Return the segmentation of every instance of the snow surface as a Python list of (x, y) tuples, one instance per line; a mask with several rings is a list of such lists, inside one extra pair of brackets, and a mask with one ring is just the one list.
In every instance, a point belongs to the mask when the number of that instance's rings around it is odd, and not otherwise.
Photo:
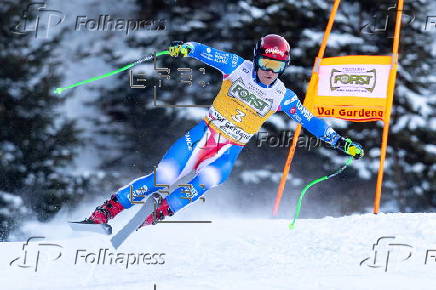
[[(53, 225), (49, 228), (34, 228), (35, 233), (46, 235), (45, 243), (55, 243), (63, 247), (36, 245), (43, 242), (35, 239), (32, 250), (28, 247), (27, 265), (31, 265), (38, 249), (40, 253), (39, 267), (36, 273), (32, 267), (27, 268), (19, 267), (17, 262), (10, 267), (10, 262), (18, 257), (23, 257), (23, 242), (0, 243), (0, 283), (2, 289), (122, 289), (153, 289), (155, 284), (158, 290), (191, 289), (359, 289), (435, 289), (436, 275), (436, 241), (433, 235), (436, 224), (436, 214), (382, 214), (374, 215), (370, 213), (339, 218), (307, 219), (298, 220), (295, 230), (288, 230), (288, 219), (249, 219), (213, 217), (210, 224), (159, 224), (134, 233), (117, 251), (112, 248), (107, 237), (95, 234), (72, 233), (65, 224)], [(107, 253), (131, 255), (130, 261), (140, 253), (166, 253), (161, 258), (154, 261), (164, 264), (148, 265), (142, 263), (126, 266), (126, 258), (116, 264), (90, 263), (92, 255), (88, 257), (88, 264), (83, 256), (90, 253), (98, 253), (99, 249), (108, 249)], [(373, 263), (375, 253), (373, 246), (380, 238), (389, 236), (395, 238), (382, 238), (377, 247), (377, 262)], [(60, 250), (62, 254), (58, 260), (52, 261)], [(385, 264), (388, 250), (389, 257), (387, 270)], [(118, 219), (114, 229), (122, 225)], [(82, 250), (76, 257), (77, 250)]]

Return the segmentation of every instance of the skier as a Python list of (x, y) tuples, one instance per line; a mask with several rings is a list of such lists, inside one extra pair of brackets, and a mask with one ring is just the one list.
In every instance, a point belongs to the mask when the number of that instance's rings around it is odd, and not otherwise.
[(221, 51), (196, 42), (185, 43), (178, 41), (170, 43), (169, 51), (171, 56), (193, 57), (221, 71), (223, 75), (222, 85), (210, 108), (207, 116), (172, 145), (152, 173), (134, 180), (120, 189), (107, 201), (97, 208), (84, 222), (92, 224), (105, 224), (123, 210), (128, 208), (156, 192), (165, 190), (186, 174), (195, 170), (195, 176), (187, 185), (178, 188), (164, 198), (159, 196), (153, 213), (146, 218), (142, 226), (154, 224), (158, 221), (174, 214), (203, 195), (207, 190), (221, 184), (227, 179), (238, 156), (244, 146), (270, 116), (277, 111), (283, 111), (315, 136), (351, 156), (359, 159), (364, 155), (362, 146), (337, 134), (326, 122), (316, 117), (303, 106), (294, 92), (286, 87), (278, 78), (290, 63), (290, 45), (283, 37), (273, 34), (269, 34), (258, 41), (255, 47), (253, 61), (245, 60), (235, 54)]

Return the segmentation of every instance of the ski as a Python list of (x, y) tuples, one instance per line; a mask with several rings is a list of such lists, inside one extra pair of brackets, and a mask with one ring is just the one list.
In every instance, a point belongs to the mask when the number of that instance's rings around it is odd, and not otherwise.
[(152, 213), (155, 209), (157, 205), (158, 199), (161, 198), (159, 194), (155, 193), (156, 194), (151, 195), (140, 208), (133, 218), (119, 231), (111, 238), (111, 242), (114, 248), (117, 249), (134, 231), (138, 230), (148, 215)]
[(108, 224), (96, 224), (88, 222), (86, 220), (79, 222), (68, 222), (70, 226), (73, 231), (82, 231), (93, 232), (107, 235), (111, 235), (112, 233), (112, 227)]

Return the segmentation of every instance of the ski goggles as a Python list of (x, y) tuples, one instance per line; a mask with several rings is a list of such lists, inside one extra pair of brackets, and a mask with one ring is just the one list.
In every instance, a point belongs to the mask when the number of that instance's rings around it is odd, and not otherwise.
[(280, 73), (284, 71), (286, 67), (286, 62), (284, 61), (276, 60), (260, 57), (258, 57), (257, 60), (257, 64), (260, 69), (264, 71), (268, 71), (269, 70), (274, 72), (275, 73)]

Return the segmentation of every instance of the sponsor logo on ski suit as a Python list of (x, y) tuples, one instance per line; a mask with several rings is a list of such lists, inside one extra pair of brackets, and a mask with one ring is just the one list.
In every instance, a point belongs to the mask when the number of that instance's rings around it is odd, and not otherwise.
[(214, 101), (205, 120), (211, 127), (229, 139), (238, 144), (242, 145), (246, 144), (253, 135), (259, 130), (262, 125), (271, 115), (277, 111), (280, 103), (284, 96), (286, 89), (281, 81), (277, 79), (273, 86), (269, 88), (260, 87), (253, 79), (252, 74), (253, 67), (252, 62), (246, 60), (234, 71), (229, 75), (224, 78), (221, 88)]

